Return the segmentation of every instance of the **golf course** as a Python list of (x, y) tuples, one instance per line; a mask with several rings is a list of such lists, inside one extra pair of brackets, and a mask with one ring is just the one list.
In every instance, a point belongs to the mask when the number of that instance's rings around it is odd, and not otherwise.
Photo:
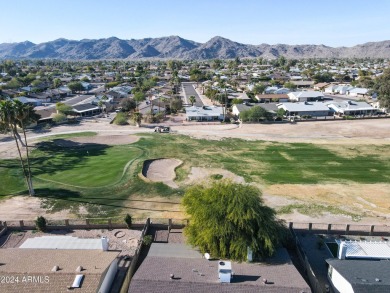
[[(219, 140), (196, 139), (183, 135), (166, 135), (147, 133), (132, 135), (129, 143), (119, 141), (115, 142), (115, 136), (105, 140), (99, 140), (96, 132), (83, 132), (72, 134), (51, 136), (35, 142), (31, 149), (31, 168), (36, 196), (43, 199), (42, 203), (48, 212), (54, 212), (66, 209), (73, 212), (77, 217), (81, 207), (88, 212), (83, 216), (114, 216), (129, 212), (138, 217), (154, 216), (184, 218), (179, 201), (189, 185), (206, 180), (220, 180), (225, 172), (241, 178), (247, 183), (256, 185), (266, 193), (286, 197), (295, 201), (278, 209), (279, 213), (291, 213), (295, 210), (308, 214), (327, 212), (355, 217), (362, 213), (373, 212), (384, 213), (389, 211), (390, 151), (387, 145), (350, 145), (270, 142), (270, 141), (251, 141), (234, 138), (227, 138)], [(22, 174), (19, 159), (0, 159), (0, 199), (26, 194), (27, 190)], [(141, 175), (144, 161), (162, 158), (182, 161), (175, 169), (174, 181), (177, 188), (170, 187), (162, 182), (147, 180)], [(196, 167), (203, 175), (195, 181), (187, 180)], [(217, 170), (212, 175), (206, 170)], [(381, 191), (373, 195), (373, 190)]]

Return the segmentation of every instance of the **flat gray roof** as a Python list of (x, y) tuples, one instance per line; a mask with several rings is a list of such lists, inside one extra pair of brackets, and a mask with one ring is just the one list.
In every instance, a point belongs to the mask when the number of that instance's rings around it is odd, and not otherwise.
[(40, 237), (30, 238), (25, 241), (20, 247), (22, 249), (26, 248), (33, 249), (68, 249), (99, 250), (103, 250), (102, 241), (101, 239), (85, 238), (81, 238), (70, 236), (42, 236)]

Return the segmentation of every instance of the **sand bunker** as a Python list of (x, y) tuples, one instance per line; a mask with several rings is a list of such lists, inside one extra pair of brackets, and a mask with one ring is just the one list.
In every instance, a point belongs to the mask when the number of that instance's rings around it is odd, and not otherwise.
[(176, 159), (157, 159), (155, 160), (149, 160), (144, 162), (142, 173), (145, 177), (154, 182), (161, 182), (173, 188), (178, 188), (178, 185), (173, 181), (176, 176), (175, 169), (183, 162)]

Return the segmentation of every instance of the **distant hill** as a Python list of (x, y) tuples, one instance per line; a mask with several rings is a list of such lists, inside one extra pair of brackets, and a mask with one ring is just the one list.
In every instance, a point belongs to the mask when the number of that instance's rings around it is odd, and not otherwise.
[(37, 58), (42, 59), (49, 58), (54, 59), (77, 60), (118, 59), (142, 59), (146, 58), (171, 59), (223, 59), (253, 57), (277, 58), (282, 55), (288, 58), (350, 58), (354, 57), (365, 58), (390, 58), (390, 41), (372, 42), (350, 47), (331, 47), (323, 45), (291, 45), (281, 44), (271, 45), (265, 44), (257, 45), (241, 44), (219, 36), (213, 38), (204, 44), (184, 39), (178, 36), (169, 36), (169, 37), (122, 40), (115, 37), (104, 39), (84, 39), (79, 41), (63, 39), (59, 39), (49, 42), (35, 44), (27, 41), (19, 43), (0, 43), (0, 59), (24, 59)]

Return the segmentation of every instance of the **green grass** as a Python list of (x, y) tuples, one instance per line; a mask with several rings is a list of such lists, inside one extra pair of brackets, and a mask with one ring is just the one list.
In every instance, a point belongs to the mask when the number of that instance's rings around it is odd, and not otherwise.
[[(159, 158), (174, 158), (182, 160), (183, 164), (176, 169), (177, 181), (184, 181), (192, 167), (223, 168), (245, 178), (246, 182), (256, 182), (268, 184), (289, 183), (304, 184), (354, 182), (367, 184), (388, 183), (390, 179), (390, 151), (388, 146), (354, 146), (353, 157), (344, 156), (331, 151), (324, 146), (292, 143), (276, 143), (257, 141), (246, 141), (238, 139), (227, 139), (219, 141), (192, 139), (186, 136), (176, 135), (143, 134), (139, 141), (131, 145), (111, 146), (96, 144), (81, 145), (76, 143), (70, 147), (59, 147), (52, 139), (64, 139), (77, 136), (94, 136), (93, 132), (70, 134), (53, 137), (38, 144), (38, 149), (32, 152), (32, 167), (34, 183), (38, 196), (45, 198), (45, 207), (53, 211), (68, 208), (77, 211), (80, 204), (85, 205), (92, 215), (115, 215), (131, 201), (132, 196), (152, 197), (157, 196), (167, 197), (180, 196), (184, 193), (184, 189), (173, 189), (161, 183), (147, 183), (136, 176), (141, 170), (143, 160)], [(0, 160), (0, 196), (25, 192), (25, 186), (20, 169), (19, 160)], [(295, 207), (289, 209), (297, 209), (304, 213), (310, 211), (329, 211), (330, 207)], [(127, 171), (123, 173), (125, 166), (129, 162)], [(345, 214), (344, 211), (333, 210), (337, 213)]]

